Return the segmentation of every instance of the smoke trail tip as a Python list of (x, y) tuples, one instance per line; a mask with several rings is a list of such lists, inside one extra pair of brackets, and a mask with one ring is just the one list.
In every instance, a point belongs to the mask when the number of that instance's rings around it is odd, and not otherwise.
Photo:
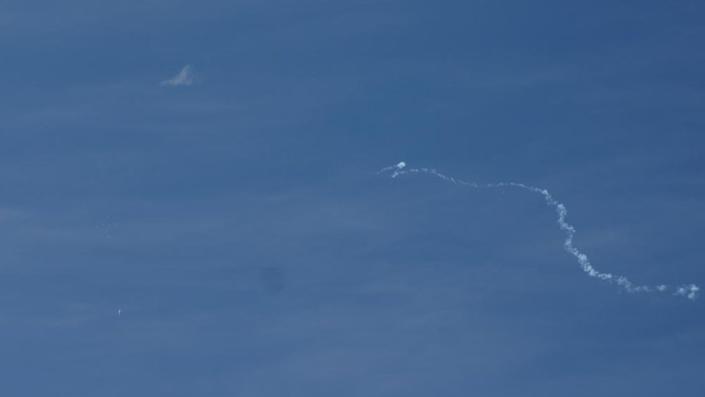
[(673, 294), (680, 296), (684, 296), (691, 300), (695, 300), (697, 297), (700, 289), (697, 285), (693, 284), (682, 286), (681, 286), (677, 288), (675, 293)]
[(382, 169), (377, 172), (378, 175), (386, 173), (391, 172), (391, 177), (394, 178), (399, 175), (399, 174), (404, 172), (404, 168), (407, 166), (406, 162), (402, 161), (400, 161), (400, 162), (394, 165), (382, 168)]
[(700, 289), (699, 287), (693, 284), (691, 284), (689, 289), (688, 298), (692, 300), (695, 300), (697, 297), (698, 293)]

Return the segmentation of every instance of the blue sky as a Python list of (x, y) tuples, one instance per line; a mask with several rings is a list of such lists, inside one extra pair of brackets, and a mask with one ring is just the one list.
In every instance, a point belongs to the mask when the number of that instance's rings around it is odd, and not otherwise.
[[(704, 5), (696, 1), (491, 2), (439, 1), (223, 1), (23, 2), (11, 0), (0, 5), (0, 187), (0, 339), (2, 390), (14, 396), (429, 396), (701, 395), (705, 390), (705, 302), (661, 295), (630, 294), (586, 276), (564, 250), (553, 212), (537, 196), (516, 191), (473, 191), (422, 176), (388, 179), (374, 173), (403, 159), (412, 167), (433, 167), (465, 180), (483, 182), (511, 180), (548, 188), (569, 209), (569, 220), (578, 230), (575, 242), (600, 270), (626, 275), (640, 284), (705, 283), (701, 239), (705, 230), (705, 145)], [(164, 85), (189, 64), (192, 84)]]

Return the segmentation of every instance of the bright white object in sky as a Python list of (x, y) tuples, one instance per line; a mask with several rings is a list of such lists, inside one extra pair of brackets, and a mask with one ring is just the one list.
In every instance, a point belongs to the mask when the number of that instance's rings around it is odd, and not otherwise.
[(625, 290), (632, 293), (641, 292), (658, 292), (662, 293), (669, 292), (677, 296), (684, 296), (692, 300), (695, 300), (700, 289), (696, 284), (686, 284), (672, 287), (662, 284), (654, 286), (635, 284), (624, 276), (601, 272), (593, 267), (587, 255), (574, 246), (573, 239), (577, 229), (566, 221), (567, 215), (567, 209), (565, 205), (552, 197), (548, 190), (516, 182), (500, 182), (485, 184), (479, 184), (471, 182), (466, 182), (443, 174), (432, 168), (406, 168), (406, 163), (403, 161), (393, 166), (382, 168), (377, 174), (388, 174), (393, 178), (408, 174), (423, 174), (433, 176), (450, 183), (475, 189), (495, 189), (516, 188), (541, 195), (548, 206), (553, 208), (558, 216), (557, 223), (566, 236), (563, 245), (565, 251), (575, 257), (582, 270), (590, 276), (607, 282), (616, 284)]

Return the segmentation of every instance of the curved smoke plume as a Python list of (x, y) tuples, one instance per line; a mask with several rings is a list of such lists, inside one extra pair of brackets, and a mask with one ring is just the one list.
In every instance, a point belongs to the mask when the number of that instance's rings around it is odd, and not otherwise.
[(637, 285), (624, 276), (601, 272), (594, 268), (586, 254), (574, 246), (573, 239), (577, 229), (566, 221), (567, 215), (567, 209), (565, 205), (554, 198), (548, 190), (516, 182), (502, 182), (483, 184), (463, 181), (443, 174), (432, 168), (407, 168), (407, 164), (402, 161), (395, 165), (381, 169), (377, 174), (386, 174), (393, 178), (409, 174), (423, 174), (433, 176), (450, 183), (476, 189), (511, 188), (516, 188), (531, 192), (542, 196), (548, 206), (556, 210), (558, 227), (564, 232), (565, 238), (563, 245), (565, 251), (575, 257), (582, 270), (589, 276), (617, 285), (630, 293), (650, 293), (654, 292), (665, 293), (670, 293), (677, 296), (683, 296), (695, 301), (700, 288), (694, 284), (687, 284), (676, 286), (670, 286), (662, 284), (652, 286), (648, 285)]

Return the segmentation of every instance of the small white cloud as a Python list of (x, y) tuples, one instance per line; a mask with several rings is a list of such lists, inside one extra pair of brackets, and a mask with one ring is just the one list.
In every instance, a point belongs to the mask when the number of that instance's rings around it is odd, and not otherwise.
[(161, 82), (160, 85), (163, 86), (175, 87), (182, 86), (189, 86), (193, 84), (193, 76), (192, 69), (190, 65), (185, 65), (179, 72), (177, 75), (170, 79)]

